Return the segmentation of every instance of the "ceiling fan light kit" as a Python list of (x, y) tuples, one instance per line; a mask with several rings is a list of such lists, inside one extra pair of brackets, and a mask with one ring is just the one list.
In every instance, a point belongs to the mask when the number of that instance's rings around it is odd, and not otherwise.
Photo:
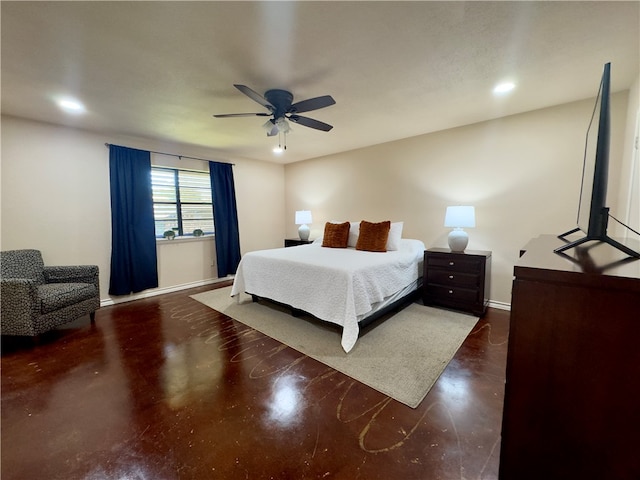
[(234, 86), (244, 94), (267, 109), (270, 112), (225, 114), (214, 115), (215, 118), (244, 117), (255, 116), (272, 116), (262, 127), (267, 131), (267, 136), (279, 135), (279, 147), (282, 151), (281, 135), (284, 135), (284, 147), (286, 151), (286, 136), (291, 130), (288, 120), (297, 124), (323, 131), (330, 131), (333, 126), (311, 118), (297, 114), (316, 110), (330, 106), (336, 103), (330, 94), (293, 103), (293, 94), (289, 91), (278, 89), (271, 89), (265, 92), (264, 97), (245, 85), (235, 84)]

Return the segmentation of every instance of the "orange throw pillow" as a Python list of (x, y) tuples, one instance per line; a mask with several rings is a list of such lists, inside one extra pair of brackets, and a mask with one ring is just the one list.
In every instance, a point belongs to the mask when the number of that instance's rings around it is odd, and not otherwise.
[(346, 222), (338, 224), (327, 222), (325, 226), (322, 245), (323, 247), (338, 248), (347, 248), (350, 228), (350, 223)]
[(356, 248), (358, 250), (377, 252), (386, 252), (386, 246), (389, 234), (391, 222), (387, 221), (377, 223), (373, 223), (363, 220), (360, 224), (359, 236), (357, 241)]

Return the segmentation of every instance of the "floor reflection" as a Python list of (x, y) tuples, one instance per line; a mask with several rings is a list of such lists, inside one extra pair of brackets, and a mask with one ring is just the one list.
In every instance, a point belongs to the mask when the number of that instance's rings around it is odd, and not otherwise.
[(508, 314), (487, 313), (428, 395), (415, 410), (189, 298), (189, 292), (180, 292), (101, 309), (97, 312), (96, 331), (68, 334), (45, 346), (2, 352), (2, 479), (152, 479), (157, 480), (250, 478), (415, 479), (491, 479), (497, 475)]
[(187, 405), (197, 396), (205, 395), (215, 390), (219, 384), (222, 376), (224, 358), (221, 352), (204, 343), (201, 339), (196, 339), (179, 345), (169, 344), (164, 346), (164, 363), (160, 373), (165, 402), (170, 408), (175, 409)]
[(271, 398), (267, 405), (268, 409), (268, 419), (282, 427), (293, 426), (300, 422), (300, 414), (302, 407), (303, 396), (301, 391), (299, 385), (304, 379), (298, 375), (288, 374), (279, 377), (272, 383), (272, 393)]

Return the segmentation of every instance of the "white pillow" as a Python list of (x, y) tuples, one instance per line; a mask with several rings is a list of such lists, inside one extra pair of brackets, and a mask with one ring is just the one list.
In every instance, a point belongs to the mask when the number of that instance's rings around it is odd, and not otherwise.
[(402, 238), (403, 222), (395, 222), (391, 224), (388, 239), (386, 247), (387, 251), (394, 251), (398, 250), (401, 238)]
[(350, 228), (348, 240), (348, 247), (356, 247), (357, 242), (359, 234), (359, 230), (360, 222), (350, 222)]

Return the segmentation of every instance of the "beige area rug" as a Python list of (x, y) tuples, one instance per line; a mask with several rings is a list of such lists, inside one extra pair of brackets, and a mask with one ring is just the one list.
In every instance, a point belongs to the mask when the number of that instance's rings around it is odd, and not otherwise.
[(414, 303), (380, 323), (376, 322), (370, 327), (364, 329), (352, 351), (346, 354), (341, 346), (341, 328), (310, 317), (293, 317), (287, 310), (266, 302), (253, 303), (249, 295), (242, 295), (241, 303), (230, 297), (230, 287), (195, 294), (192, 298), (299, 351), (308, 356), (413, 408), (419, 405), (479, 319), (469, 315), (428, 307)]

